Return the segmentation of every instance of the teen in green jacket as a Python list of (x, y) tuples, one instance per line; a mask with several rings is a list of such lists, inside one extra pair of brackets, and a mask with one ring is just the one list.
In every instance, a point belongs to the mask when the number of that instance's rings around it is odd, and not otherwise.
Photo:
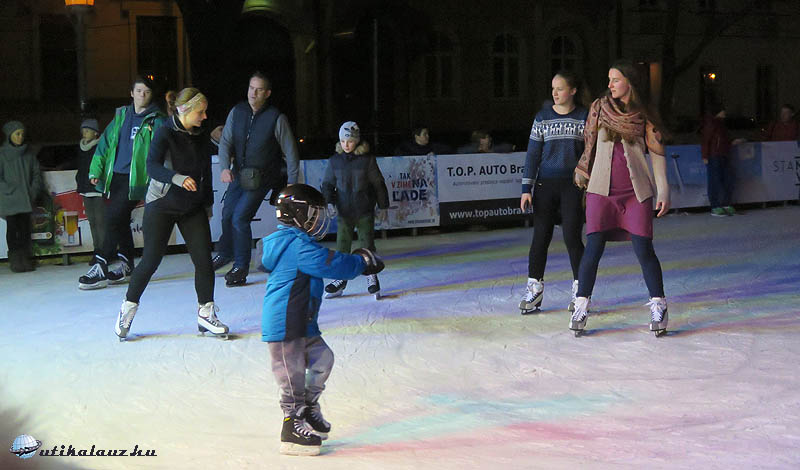
[[(97, 250), (96, 262), (87, 273), (79, 279), (79, 289), (94, 289), (106, 287), (109, 281), (115, 283), (124, 282), (133, 270), (134, 246), (130, 226), (131, 212), (145, 196), (149, 180), (146, 170), (146, 160), (152, 138), (156, 129), (162, 125), (165, 119), (163, 112), (152, 102), (153, 90), (152, 82), (148, 78), (136, 77), (131, 89), (132, 104), (117, 109), (114, 118), (102, 134), (89, 169), (89, 181), (108, 198), (105, 217), (106, 224), (102, 247)], [(118, 258), (121, 263), (114, 269), (109, 269), (109, 264)]]

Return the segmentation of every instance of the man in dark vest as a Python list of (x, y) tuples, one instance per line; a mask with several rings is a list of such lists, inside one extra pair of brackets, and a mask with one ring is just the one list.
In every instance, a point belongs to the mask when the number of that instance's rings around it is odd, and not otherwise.
[[(260, 205), (270, 191), (276, 194), (288, 183), (293, 185), (298, 180), (299, 156), (295, 139), (286, 116), (273, 106), (267, 106), (267, 100), (272, 92), (270, 80), (258, 71), (250, 77), (247, 101), (235, 105), (228, 115), (219, 144), (219, 158), (222, 169), (221, 182), (229, 184), (225, 194), (222, 215), (222, 234), (218, 244), (218, 253), (213, 259), (213, 266), (216, 270), (233, 261), (233, 267), (225, 275), (226, 287), (245, 285), (251, 259), (252, 233), (250, 223)], [(284, 174), (284, 159), (286, 169)]]

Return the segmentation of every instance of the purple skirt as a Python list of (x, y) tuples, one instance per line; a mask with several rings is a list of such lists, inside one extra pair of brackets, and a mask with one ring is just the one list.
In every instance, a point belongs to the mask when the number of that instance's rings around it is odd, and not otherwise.
[(653, 239), (653, 202), (651, 197), (640, 203), (636, 197), (633, 187), (622, 143), (616, 142), (613, 149), (609, 195), (605, 196), (587, 192), (586, 203), (586, 233), (607, 232), (607, 241), (623, 241), (631, 239), (630, 234)]

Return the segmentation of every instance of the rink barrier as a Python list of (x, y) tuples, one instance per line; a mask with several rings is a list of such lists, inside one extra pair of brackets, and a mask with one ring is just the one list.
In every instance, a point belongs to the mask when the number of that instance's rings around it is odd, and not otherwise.
[[(474, 154), (379, 157), (377, 161), (386, 182), (390, 201), (387, 222), (375, 226), (380, 230), (470, 224), (488, 224), (501, 221), (523, 220), (525, 216), (519, 208), (521, 181), (525, 158), (525, 152), (502, 154)], [(729, 156), (735, 176), (734, 204), (797, 200), (800, 192), (800, 142), (751, 142), (735, 146)], [(32, 217), (34, 248), (37, 255), (88, 253), (94, 249), (81, 197), (76, 191), (75, 170), (42, 172), (50, 197), (36, 209)], [(709, 203), (706, 191), (706, 168), (702, 161), (699, 145), (666, 146), (668, 180), (672, 208), (708, 207)], [(211, 221), (212, 240), (217, 241), (221, 234), (221, 214), (224, 194), (227, 184), (219, 183), (219, 160), (214, 155), (212, 165), (214, 184), (214, 203)], [(274, 208), (265, 199), (252, 222), (254, 240), (273, 232), (277, 225)], [(307, 160), (301, 162), (299, 180), (320, 189), (328, 160)], [(133, 211), (131, 226), (136, 247), (142, 247), (141, 223), (143, 204)], [(0, 218), (0, 258), (7, 258), (6, 223)], [(169, 240), (172, 245), (185, 243), (176, 229)]]

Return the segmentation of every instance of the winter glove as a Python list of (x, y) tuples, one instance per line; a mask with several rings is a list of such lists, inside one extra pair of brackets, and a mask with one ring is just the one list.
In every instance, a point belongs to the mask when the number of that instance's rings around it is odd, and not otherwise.
[(331, 218), (336, 217), (338, 212), (334, 204), (328, 204), (327, 206), (328, 216)]
[(365, 275), (371, 275), (376, 274), (380, 272), (384, 269), (385, 265), (381, 258), (371, 251), (365, 248), (359, 248), (355, 250), (354, 249), (353, 254), (360, 255), (364, 260), (367, 266), (366, 267), (362, 274)]

